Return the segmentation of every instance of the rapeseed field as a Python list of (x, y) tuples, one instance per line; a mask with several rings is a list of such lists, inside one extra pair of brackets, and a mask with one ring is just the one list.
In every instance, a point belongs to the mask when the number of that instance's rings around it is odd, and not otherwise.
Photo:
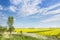
[(34, 33), (45, 36), (58, 36), (56, 37), (60, 38), (60, 28), (17, 28), (13, 31), (17, 32), (21, 32), (19, 31), (30, 33)]

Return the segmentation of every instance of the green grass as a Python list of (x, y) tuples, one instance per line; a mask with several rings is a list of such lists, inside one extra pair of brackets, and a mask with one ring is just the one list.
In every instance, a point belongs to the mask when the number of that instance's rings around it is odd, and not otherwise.
[[(12, 34), (12, 36), (11, 34), (9, 38), (4, 38), (4, 34), (3, 37), (1, 34), (0, 39), (1, 40), (43, 40), (45, 39), (39, 38), (41, 39), (38, 39), (34, 37), (28, 36), (17, 34)], [(52, 39), (56, 40), (56, 39), (56, 38), (52, 36), (48, 36), (48, 39), (45, 40), (53, 40)], [(60, 39), (57, 39), (58, 40), (60, 40)]]
[(17, 40), (40, 40), (38, 39), (33, 37), (21, 35), (15, 35), (17, 34), (13, 35), (12, 39)]
[(17, 34), (14, 34), (9, 37), (11, 38), (5, 38), (2, 36), (0, 36), (0, 40), (40, 40), (38, 39), (33, 37), (21, 35)]

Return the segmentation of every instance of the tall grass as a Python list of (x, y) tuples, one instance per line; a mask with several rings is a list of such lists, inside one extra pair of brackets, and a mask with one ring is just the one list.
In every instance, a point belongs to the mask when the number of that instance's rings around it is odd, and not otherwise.
[(33, 37), (27, 36), (17, 34), (13, 34), (9, 37), (11, 38), (6, 38), (2, 37), (5, 35), (1, 36), (0, 35), (0, 40), (40, 40), (38, 39)]

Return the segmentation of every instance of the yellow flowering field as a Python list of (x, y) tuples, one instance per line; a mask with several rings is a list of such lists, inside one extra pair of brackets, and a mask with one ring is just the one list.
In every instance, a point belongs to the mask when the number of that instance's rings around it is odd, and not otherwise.
[(59, 37), (60, 39), (60, 28), (17, 28), (16, 27), (15, 32), (20, 32), (20, 31), (24, 32), (33, 33), (40, 34), (38, 35), (50, 36), (54, 35)]

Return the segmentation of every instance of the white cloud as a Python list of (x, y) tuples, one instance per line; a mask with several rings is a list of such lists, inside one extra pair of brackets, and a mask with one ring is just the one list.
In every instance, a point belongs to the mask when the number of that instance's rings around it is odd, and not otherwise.
[[(17, 14), (23, 16), (28, 16), (33, 14), (40, 13), (43, 15), (54, 14), (59, 13), (60, 9), (52, 10), (54, 11), (48, 11), (50, 10), (60, 6), (60, 3), (58, 3), (54, 5), (52, 5), (46, 8), (39, 8), (41, 7), (36, 5), (43, 3), (42, 2), (42, 0), (10, 0), (11, 4), (13, 4), (13, 7), (10, 7), (11, 12), (12, 11), (14, 11), (18, 10)], [(18, 6), (18, 8), (14, 7), (14, 5)]]
[[(52, 5), (46, 8), (41, 8), (39, 9), (39, 7), (36, 6), (37, 4), (40, 4), (36, 2), (36, 5), (35, 4), (34, 5), (32, 4), (32, 6), (30, 5), (30, 6), (24, 6), (22, 7), (22, 10), (20, 10), (22, 12), (23, 15), (27, 16), (27, 15), (29, 16), (29, 15), (34, 14), (39, 12), (39, 13), (42, 13), (42, 15), (48, 15), (48, 14), (56, 14), (56, 13), (60, 13), (59, 11), (60, 11), (60, 9), (57, 9), (52, 11), (48, 11), (55, 8), (60, 6), (60, 3), (58, 3), (54, 5)], [(35, 6), (34, 6), (35, 5)]]
[(0, 4), (0, 10), (3, 10), (3, 8)]
[(58, 14), (59, 13), (60, 15), (60, 9), (55, 9), (57, 10), (50, 11), (43, 15), (54, 14)]
[(48, 22), (59, 21), (60, 21), (60, 14), (58, 15), (56, 15), (50, 18), (43, 21), (41, 21), (45, 23)]
[(38, 12), (37, 9), (38, 8), (32, 7), (23, 7), (20, 9), (20, 13), (21, 12), (23, 16), (28, 16), (34, 14)]
[[(18, 14), (21, 14), (23, 16), (27, 16), (37, 13), (39, 8), (40, 7), (36, 6), (42, 2), (42, 0), (19, 0), (21, 1), (17, 0), (11, 0), (11, 4), (13, 4), (17, 6), (17, 5), (20, 6), (16, 9), (18, 9)], [(19, 1), (19, 2), (18, 3), (18, 1)], [(21, 4), (20, 5), (20, 3), (21, 3)]]
[(16, 12), (16, 7), (14, 6), (10, 6), (9, 9), (10, 11), (15, 12)]
[(11, 4), (17, 5), (21, 3), (22, 0), (10, 0)]
[(50, 6), (46, 8), (41, 9), (41, 11), (39, 12), (44, 13), (41, 15), (45, 15), (54, 14), (59, 14), (59, 15), (56, 15), (48, 19), (41, 21), (44, 23), (56, 21), (59, 21), (60, 19), (60, 13), (60, 9), (58, 9), (50, 11), (49, 10), (53, 9), (60, 6), (60, 3), (56, 4), (52, 6)]
[(40, 13), (44, 13), (42, 15), (54, 14), (52, 13), (56, 14), (55, 13), (60, 13), (59, 10), (60, 12), (60, 9), (52, 10), (54, 11), (48, 11), (50, 10), (60, 6), (60, 3), (53, 5), (46, 8), (41, 9), (40, 12)]
[(57, 3), (57, 4), (50, 6), (49, 6), (47, 10), (53, 9), (59, 6), (60, 6), (60, 3)]
[(43, 1), (39, 0), (36, 0), (32, 1), (31, 5), (29, 0), (24, 0), (22, 7), (22, 9), (21, 7), (19, 11), (22, 13), (22, 16), (27, 16), (37, 13), (39, 11), (39, 7), (37, 5)]

